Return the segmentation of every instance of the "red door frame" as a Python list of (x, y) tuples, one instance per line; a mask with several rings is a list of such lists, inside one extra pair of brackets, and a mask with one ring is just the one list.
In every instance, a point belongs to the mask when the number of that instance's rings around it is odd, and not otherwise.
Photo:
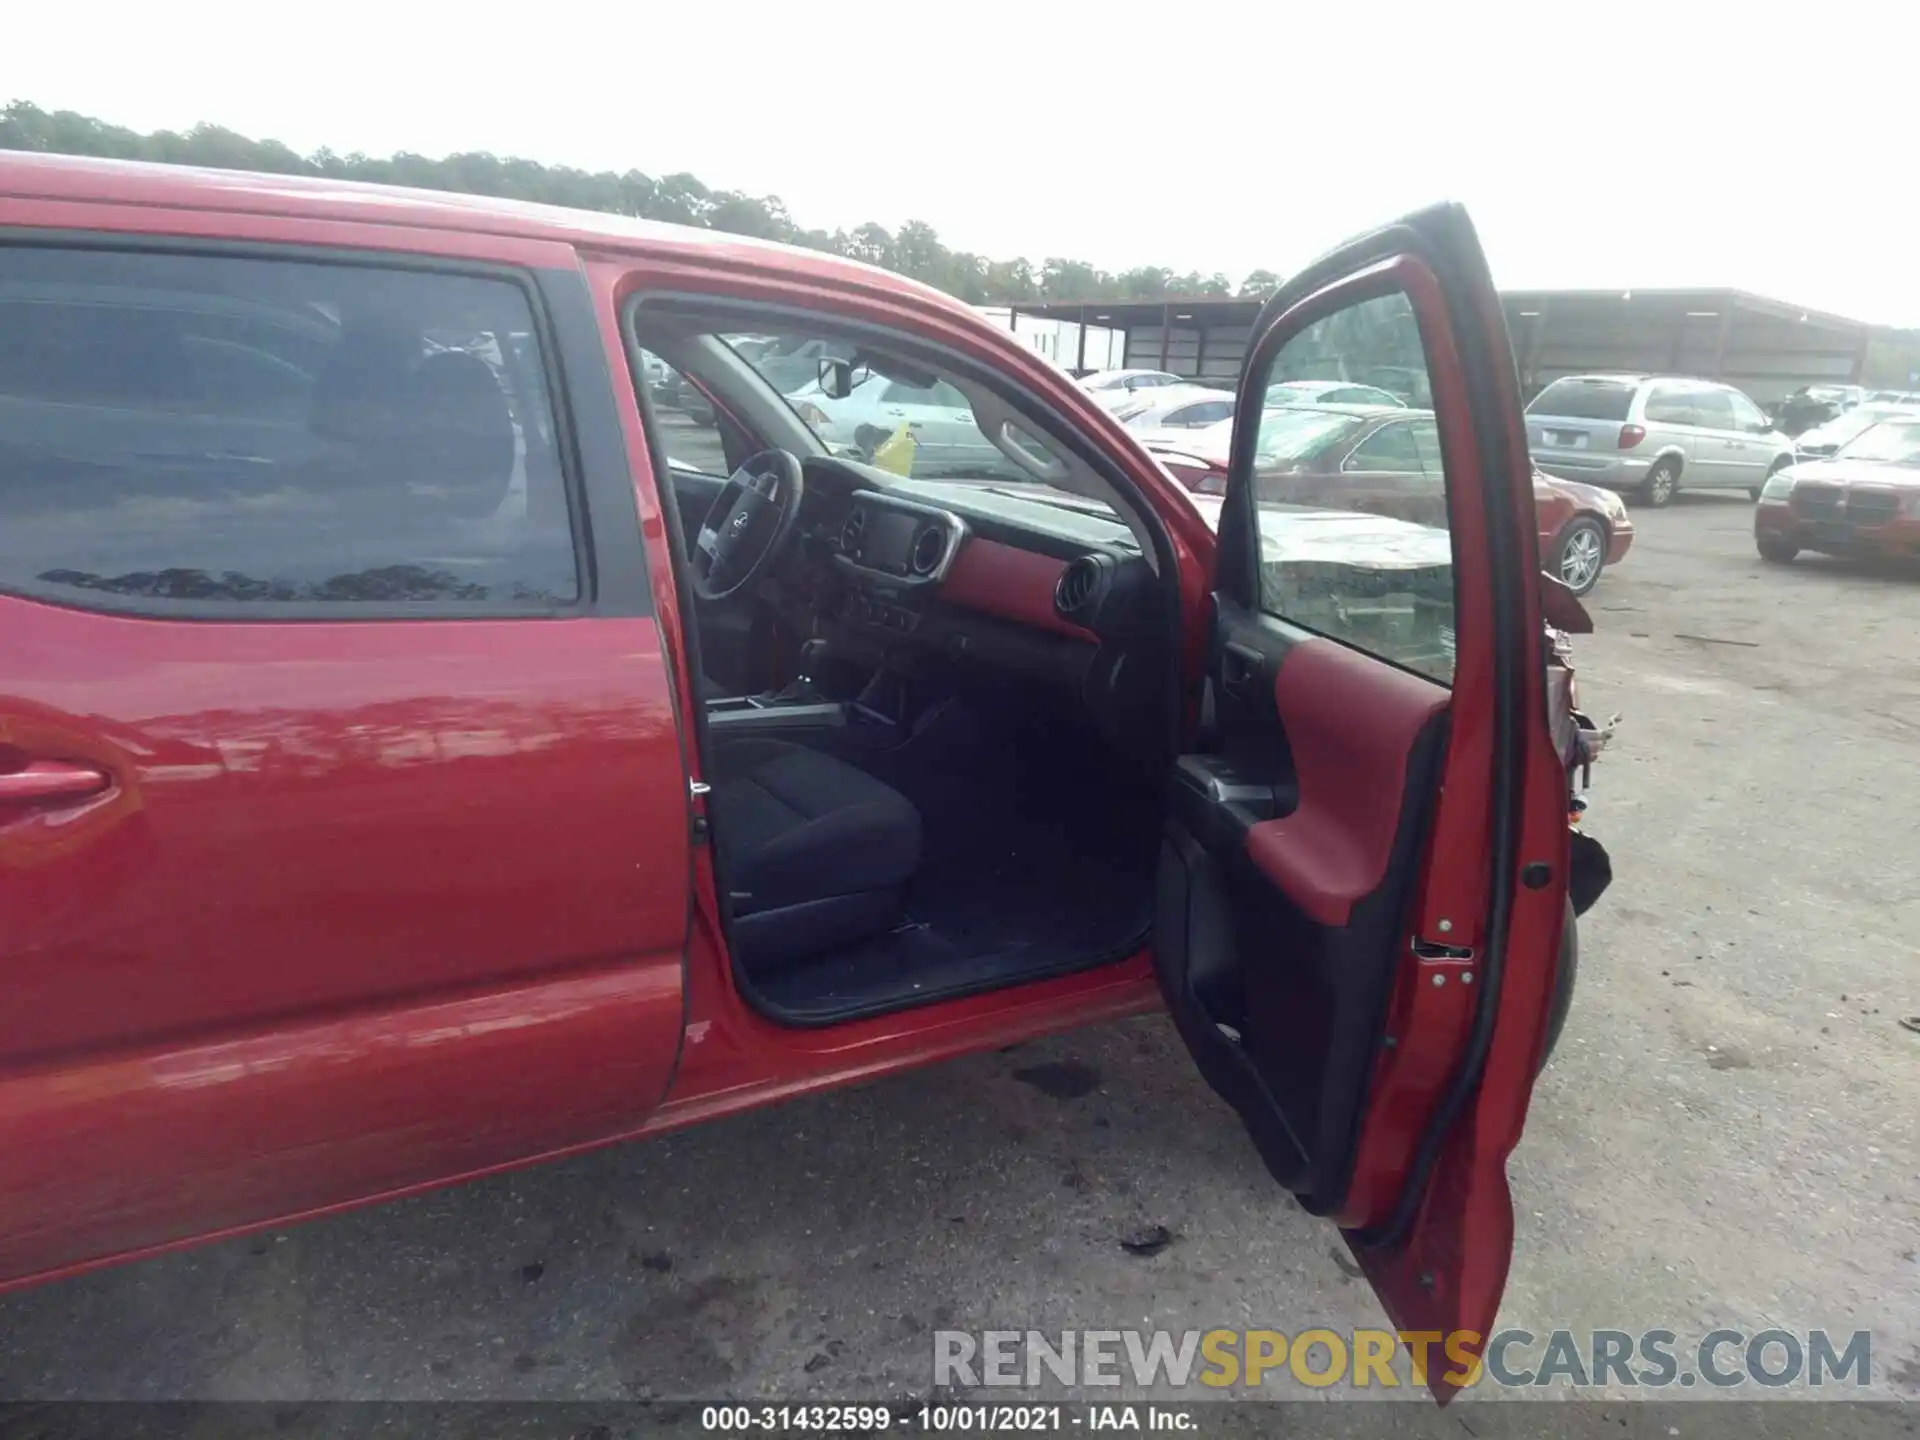
[[(1464, 352), (1441, 279), (1411, 245), (1328, 281), (1264, 324), (1249, 348), (1249, 364), (1262, 360), (1283, 336), (1361, 301), (1401, 291), (1413, 304), (1425, 347), (1448, 477), (1469, 477), (1468, 489), (1448, 494), (1456, 593), (1456, 658), (1446, 771), (1385, 1029), (1400, 1042), (1379, 1054), (1345, 1204), (1337, 1216), (1384, 1305), (1402, 1330), (1471, 1335), (1460, 1352), (1477, 1356), (1492, 1326), (1512, 1255), (1512, 1209), (1504, 1163), (1521, 1132), (1550, 1008), (1567, 870), (1565, 779), (1546, 719), (1531, 466), (1515, 387), (1488, 368), (1511, 362), (1490, 280), (1465, 320), (1476, 353)], [(1516, 855), (1547, 862), (1560, 883), (1532, 889), (1509, 876), (1510, 911), (1499, 956), (1487, 953), (1494, 934), (1488, 859), (1497, 853), (1496, 767), (1508, 745), (1498, 704), (1496, 637), (1516, 626), (1529, 648), (1503, 661), (1518, 665), (1526, 714), (1522, 781), (1511, 796), (1518, 823)], [(1471, 958), (1428, 960), (1411, 953), (1417, 936), (1471, 951)], [(1443, 1403), (1465, 1378), (1437, 1368), (1426, 1378)], [(1489, 960), (1499, 964), (1497, 1012), (1482, 1015)], [(1513, 501), (1499, 506), (1484, 485), (1491, 472), (1511, 480)], [(1491, 1019), (1491, 1037), (1477, 1075), (1471, 1074), (1474, 1033)], [(1503, 551), (1513, 574), (1504, 597), (1493, 592), (1496, 556)], [(1256, 435), (1235, 434), (1237, 468), (1248, 469)], [(1491, 526), (1501, 514), (1511, 532), (1497, 540)]]
[[(666, 1093), (682, 1038), (685, 879), (667, 878), (643, 924), (663, 946), (520, 973), (448, 978), (446, 958), (416, 989), (226, 1019), (204, 1010), (160, 1034), (86, 1036), (48, 1054), (27, 1035), (0, 1079), (0, 1289), (410, 1192), (636, 1132)], [(204, 702), (206, 665), (226, 661), (274, 692), (263, 702), (300, 708), (300, 678), (271, 672), (277, 645), (311, 659), (322, 685), (305, 703), (319, 724), (342, 702), (326, 677), (371, 696), (418, 694), (421, 655), (406, 635), (423, 636), (474, 690), (484, 669), (508, 663), (538, 625), (523, 673), (549, 711), (547, 730), (591, 736), (565, 789), (606, 788), (610, 746), (624, 756), (631, 784), (655, 754), (672, 766), (665, 820), (629, 812), (625, 833), (684, 834), (685, 793), (667, 731), (672, 721), (656, 628), (646, 616), (484, 621), (177, 620), (128, 617), (0, 595), (0, 686), (29, 674), (73, 705), (0, 701), (0, 743), (120, 745), (119, 784), (57, 829), (31, 814), (0, 826), (0, 879), (15, 879), (1, 904), (60, 903), (83, 912), (90, 891), (60, 897), (61, 873), (95, 851), (109, 865), (162, 800), (147, 770), (180, 760), (131, 726), (99, 727), (86, 715), (113, 705), (88, 691), (105, 674), (145, 674), (189, 713)], [(272, 247), (284, 253), (415, 259), (532, 271), (578, 269), (572, 245), (553, 240), (374, 222), (147, 204), (8, 197), (3, 214), (10, 234)], [(616, 705), (624, 722), (610, 731), (596, 719), (598, 706)], [(277, 957), (246, 954), (235, 965), (271, 965)], [(219, 782), (170, 777), (166, 790)], [(376, 911), (400, 893), (364, 897)], [(530, 914), (526, 934), (553, 928)], [(510, 787), (501, 802), (531, 803)]]

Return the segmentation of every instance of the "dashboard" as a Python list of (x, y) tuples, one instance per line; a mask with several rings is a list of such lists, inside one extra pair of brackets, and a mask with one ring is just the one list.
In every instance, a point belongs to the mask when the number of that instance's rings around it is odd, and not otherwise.
[(801, 540), (788, 564), (799, 593), (788, 599), (810, 613), (790, 616), (802, 633), (825, 634), (838, 652), (881, 668), (899, 669), (934, 659), (984, 669), (1079, 693), (1099, 718), (1128, 708), (1157, 713), (1133, 692), (1147, 686), (1164, 695), (1165, 671), (1155, 664), (1174, 630), (1156, 577), (1124, 523), (1097, 502), (1039, 485), (903, 479), (844, 458), (818, 456), (805, 462), (805, 488), (798, 525)]

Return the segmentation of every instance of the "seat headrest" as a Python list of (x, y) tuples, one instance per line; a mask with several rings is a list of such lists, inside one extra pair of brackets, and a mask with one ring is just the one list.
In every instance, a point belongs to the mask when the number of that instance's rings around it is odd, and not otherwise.
[(505, 497), (511, 483), (515, 457), (515, 433), (510, 404), (491, 368), (476, 356), (458, 352), (444, 352), (428, 356), (415, 368), (406, 391), (408, 428), (418, 469), (410, 482), (412, 489), (445, 499), (464, 516), (491, 514)]

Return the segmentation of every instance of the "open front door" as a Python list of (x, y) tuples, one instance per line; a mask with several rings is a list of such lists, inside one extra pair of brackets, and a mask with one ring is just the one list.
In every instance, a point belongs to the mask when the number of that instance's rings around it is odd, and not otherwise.
[[(1238, 1110), (1274, 1177), (1339, 1226), (1402, 1331), (1471, 1332), (1454, 1353), (1476, 1353), (1496, 1314), (1511, 1255), (1512, 1215), (1504, 1162), (1520, 1134), (1547, 1024), (1567, 881), (1566, 777), (1549, 731), (1530, 470), (1509, 343), (1486, 263), (1465, 212), (1446, 205), (1347, 244), (1284, 287), (1262, 310), (1240, 383), (1229, 486), (1220, 517), (1206, 701), (1192, 752), (1179, 760), (1160, 884), (1156, 963), (1179, 1029), (1210, 1084)], [(1297, 403), (1303, 387), (1268, 388), (1292, 380), (1350, 380), (1397, 394), (1407, 409)], [(1454, 1388), (1437, 1362), (1426, 1378), (1443, 1401)]]

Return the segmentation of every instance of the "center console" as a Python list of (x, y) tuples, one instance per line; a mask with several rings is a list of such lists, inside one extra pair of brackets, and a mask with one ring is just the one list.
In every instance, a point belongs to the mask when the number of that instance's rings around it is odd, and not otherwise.
[(833, 619), (869, 645), (886, 646), (896, 639), (912, 636), (921, 623), (924, 602), (947, 576), (969, 533), (965, 521), (951, 511), (865, 490), (855, 495), (835, 544), (834, 562), (846, 584)]
[(714, 733), (729, 736), (859, 728), (861, 736), (847, 735), (850, 742), (899, 728), (906, 703), (897, 676), (889, 676), (898, 641), (914, 634), (922, 624), (927, 600), (945, 579), (969, 534), (965, 520), (947, 510), (871, 490), (855, 493), (839, 532), (829, 540), (832, 562), (842, 582), (835, 598), (818, 612), (842, 652), (842, 679), (849, 667), (873, 673), (856, 701), (831, 700), (815, 681), (825, 672), (826, 642), (815, 638), (802, 647), (796, 679), (779, 691), (707, 701), (706, 722)]
[(969, 532), (964, 520), (950, 511), (874, 491), (861, 491), (855, 495), (836, 542), (835, 564), (857, 583), (907, 591), (938, 585), (946, 576)]
[(848, 723), (846, 703), (825, 700), (806, 702), (783, 701), (772, 695), (722, 698), (708, 701), (706, 707), (706, 723), (713, 732), (726, 735), (773, 734), (785, 731), (843, 727)]
[(792, 733), (798, 731), (843, 731), (852, 726), (893, 726), (898, 722), (870, 703), (883, 677), (875, 674), (858, 698), (850, 702), (830, 698), (817, 680), (827, 672), (828, 642), (817, 638), (808, 640), (801, 649), (796, 677), (781, 689), (757, 695), (711, 699), (706, 702), (707, 725), (714, 732), (725, 735)]

